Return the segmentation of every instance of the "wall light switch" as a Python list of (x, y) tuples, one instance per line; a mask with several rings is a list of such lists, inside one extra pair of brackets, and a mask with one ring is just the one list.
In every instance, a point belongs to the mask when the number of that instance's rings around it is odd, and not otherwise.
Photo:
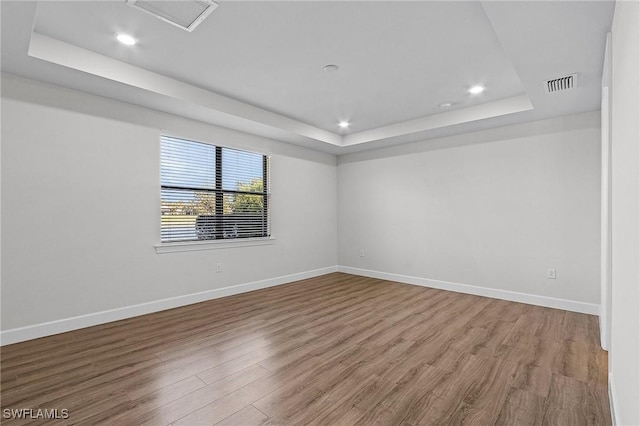
[(360, 249), (359, 255), (360, 257), (364, 257), (365, 256), (365, 252), (364, 249)]
[(547, 278), (550, 279), (556, 279), (556, 269), (548, 269), (547, 274)]

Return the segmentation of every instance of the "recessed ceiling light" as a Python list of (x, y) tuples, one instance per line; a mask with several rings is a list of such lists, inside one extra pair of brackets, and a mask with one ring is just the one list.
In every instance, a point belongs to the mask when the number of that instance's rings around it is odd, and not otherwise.
[(130, 35), (122, 33), (120, 33), (116, 35), (117, 40), (121, 43), (128, 46), (132, 46), (136, 44), (137, 40), (133, 37)]
[(350, 123), (347, 121), (343, 121), (345, 120), (338, 122), (338, 126), (343, 129), (345, 129), (349, 127)]
[(472, 87), (467, 91), (472, 94), (477, 94), (482, 93), (485, 89), (485, 87), (480, 85), (477, 85)]
[(324, 66), (323, 70), (326, 72), (332, 72), (337, 71), (339, 67), (338, 66), (333, 64), (329, 64), (329, 65)]

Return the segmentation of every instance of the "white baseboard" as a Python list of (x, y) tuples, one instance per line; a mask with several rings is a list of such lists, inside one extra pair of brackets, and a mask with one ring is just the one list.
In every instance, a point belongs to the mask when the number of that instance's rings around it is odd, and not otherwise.
[(599, 305), (569, 300), (509, 291), (423, 278), (343, 266), (334, 266), (242, 284), (185, 295), (69, 318), (7, 330), (0, 332), (0, 346), (52, 335), (151, 313), (232, 295), (289, 283), (338, 271), (351, 274), (458, 292), (554, 308), (595, 315), (599, 315)]
[(594, 315), (599, 315), (600, 311), (599, 305), (595, 304), (550, 297), (490, 288), (430, 279), (356, 268), (339, 265), (337, 269), (341, 272), (368, 277), (439, 289), (487, 297), (565, 310)]
[(610, 409), (612, 420), (612, 425), (617, 426), (619, 417), (618, 412), (617, 394), (615, 389), (614, 382), (614, 377), (612, 373), (609, 373), (608, 378), (608, 392), (610, 405)]
[(337, 266), (332, 266), (253, 282), (216, 289), (149, 302), (95, 313), (12, 329), (0, 332), (0, 346), (11, 344), (79, 329), (142, 315), (233, 295), (288, 283), (327, 274), (337, 271)]

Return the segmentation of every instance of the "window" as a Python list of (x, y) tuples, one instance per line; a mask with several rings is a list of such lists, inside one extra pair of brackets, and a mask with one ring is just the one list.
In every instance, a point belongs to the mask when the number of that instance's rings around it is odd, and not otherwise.
[(265, 155), (164, 136), (161, 136), (161, 243), (207, 240), (221, 240), (264, 237), (270, 237), (269, 214), (269, 157)]

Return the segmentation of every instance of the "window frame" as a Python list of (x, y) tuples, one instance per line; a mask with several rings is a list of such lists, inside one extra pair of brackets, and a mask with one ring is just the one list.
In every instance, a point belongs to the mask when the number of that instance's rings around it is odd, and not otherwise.
[[(162, 235), (162, 191), (167, 190), (215, 193), (215, 218), (216, 230), (214, 239), (202, 239), (167, 241), (162, 241), (162, 236), (159, 243), (155, 245), (156, 253), (163, 253), (215, 249), (230, 247), (242, 247), (272, 244), (274, 240), (271, 230), (271, 200), (271, 182), (270, 175), (271, 159), (270, 154), (231, 147), (173, 135), (166, 133), (161, 133), (159, 140), (160, 151), (159, 162), (161, 168), (162, 150), (162, 142), (163, 138), (173, 139), (188, 143), (209, 145), (215, 149), (215, 160), (213, 166), (215, 174), (215, 188), (208, 188), (196, 186), (170, 185), (162, 185), (162, 169), (160, 169), (160, 205), (159, 230)], [(262, 197), (263, 208), (262, 213), (262, 236), (256, 237), (236, 237), (230, 238), (224, 234), (224, 198), (226, 194), (242, 194), (258, 196)], [(263, 192), (231, 190), (223, 188), (224, 169), (222, 165), (222, 153), (225, 149), (262, 156), (262, 172)]]

